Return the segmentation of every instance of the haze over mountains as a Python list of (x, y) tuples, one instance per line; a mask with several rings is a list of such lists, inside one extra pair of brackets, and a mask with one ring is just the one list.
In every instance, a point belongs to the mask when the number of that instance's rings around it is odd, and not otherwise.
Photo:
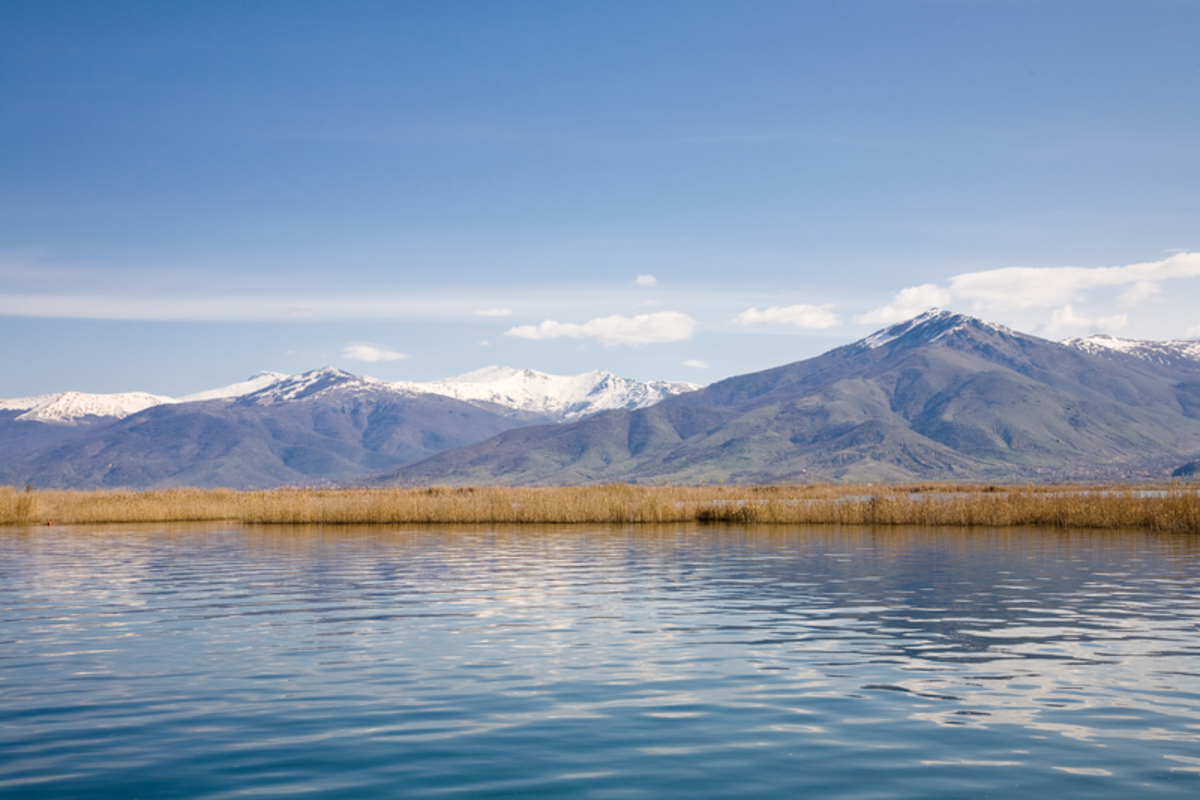
[(136, 393), (110, 395), (58, 394), (0, 402), (0, 483), (55, 488), (198, 486), (261, 487), (295, 484), (562, 484), (604, 482), (805, 482), (817, 480), (1103, 480), (1159, 478), (1200, 457), (1200, 344), (1193, 342), (1139, 342), (1099, 336), (1054, 343), (960, 314), (935, 310), (815, 358), (718, 382), (704, 389), (681, 383), (629, 381), (601, 371), (566, 377), (496, 366), (431, 383), (384, 382), (327, 368), (295, 376), (263, 372), (241, 383), (179, 399)]

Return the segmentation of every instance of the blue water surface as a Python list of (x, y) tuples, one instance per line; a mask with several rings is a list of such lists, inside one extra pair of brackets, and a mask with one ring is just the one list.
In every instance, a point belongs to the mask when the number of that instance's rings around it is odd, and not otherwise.
[(458, 797), (711, 798), (1198, 797), (1200, 791), (1200, 542), (1194, 537), (1079, 531), (680, 525), (676, 526), (494, 526), (416, 529), (388, 527), (112, 526), (0, 530), (0, 796), (7, 798)]

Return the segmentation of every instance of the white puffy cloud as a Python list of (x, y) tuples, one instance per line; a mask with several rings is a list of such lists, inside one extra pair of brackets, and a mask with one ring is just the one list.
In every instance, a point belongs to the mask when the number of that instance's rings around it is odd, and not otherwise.
[(1196, 325), (1187, 329), (1185, 333), (1186, 337), (1200, 337), (1200, 325)]
[(702, 360), (696, 359), (690, 359), (683, 362), (684, 366), (699, 369), (709, 369), (709, 364)]
[(1078, 313), (1069, 304), (1052, 312), (1050, 322), (1043, 327), (1045, 331), (1052, 335), (1068, 330), (1079, 329), (1086, 329), (1092, 332), (1110, 332), (1124, 327), (1128, 322), (1127, 315), (1119, 315), (1092, 319)]
[(489, 309), (483, 309), (474, 311), (474, 316), (491, 317), (504, 317), (511, 316), (513, 312), (511, 309), (503, 308), (493, 308)]
[(583, 339), (595, 339), (604, 346), (621, 345), (640, 346), (645, 344), (662, 343), (686, 340), (693, 335), (696, 325), (695, 320), (683, 313), (665, 311), (639, 315), (629, 318), (620, 315), (598, 318), (585, 323), (563, 323), (553, 320), (547, 320), (537, 325), (516, 326), (507, 331), (505, 335), (535, 340), (540, 340), (564, 337)]
[(348, 345), (343, 351), (343, 358), (350, 360), (369, 362), (392, 361), (410, 359), (408, 355), (394, 351), (384, 346), (375, 344), (355, 342)]
[(803, 304), (784, 307), (771, 307), (763, 310), (753, 307), (742, 312), (734, 318), (733, 322), (740, 325), (763, 324), (784, 324), (807, 329), (825, 329), (839, 325), (840, 321), (836, 314), (831, 311), (832, 306), (828, 304), (819, 306)]
[(1131, 285), (1121, 298), (1125, 304), (1134, 305), (1153, 297), (1161, 291), (1160, 283), (1165, 280), (1200, 277), (1200, 253), (1184, 252), (1159, 261), (1112, 267), (1087, 268), (1081, 267), (1010, 267), (956, 275), (947, 280), (948, 285), (926, 284), (902, 289), (889, 304), (855, 317), (859, 323), (890, 323), (907, 319), (931, 307), (947, 305), (954, 301), (971, 303), (975, 311), (1007, 311), (1024, 309), (1061, 307), (1082, 300), (1086, 290)]
[(903, 289), (898, 292), (892, 302), (884, 306), (854, 317), (855, 322), (865, 324), (889, 324), (909, 319), (931, 308), (948, 304), (953, 296), (949, 290), (934, 284), (924, 284)]
[(646, 287), (653, 287), (657, 285), (657, 280), (655, 276), (651, 274), (644, 274), (636, 277), (634, 282), (639, 286)]

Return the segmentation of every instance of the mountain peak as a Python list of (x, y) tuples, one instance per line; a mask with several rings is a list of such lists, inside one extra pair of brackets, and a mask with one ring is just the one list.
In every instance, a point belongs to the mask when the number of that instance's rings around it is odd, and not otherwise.
[(327, 366), (302, 373), (297, 377), (301, 379), (355, 379), (358, 377), (343, 370), (331, 366)]
[(258, 391), (245, 395), (245, 401), (259, 405), (269, 405), (283, 401), (296, 400), (311, 396), (330, 388), (351, 383), (363, 383), (370, 382), (342, 370), (332, 367), (323, 367), (273, 382)]
[(933, 308), (909, 320), (895, 324), (874, 333), (854, 345), (856, 348), (874, 350), (902, 339), (907, 343), (932, 343), (957, 332), (970, 329), (981, 332), (1002, 333), (1012, 336), (1016, 334), (1006, 327), (964, 314), (943, 309)]

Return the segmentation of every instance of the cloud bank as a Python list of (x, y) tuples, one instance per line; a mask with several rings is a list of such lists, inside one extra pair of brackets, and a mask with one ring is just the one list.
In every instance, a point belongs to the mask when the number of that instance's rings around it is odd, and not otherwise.
[(840, 321), (836, 314), (831, 311), (832, 305), (818, 305), (798, 304), (785, 307), (772, 307), (761, 311), (756, 307), (745, 310), (734, 318), (733, 323), (741, 325), (764, 324), (783, 324), (808, 329), (826, 329), (839, 325)]
[(555, 320), (547, 320), (537, 325), (516, 326), (506, 331), (504, 335), (534, 340), (543, 340), (563, 337), (581, 339), (595, 339), (603, 346), (624, 345), (636, 347), (643, 345), (680, 341), (688, 339), (693, 335), (696, 325), (695, 320), (683, 313), (665, 311), (639, 315), (629, 318), (619, 315), (597, 318), (585, 323), (561, 323)]
[(379, 362), (410, 359), (408, 355), (390, 349), (385, 346), (375, 344), (355, 342), (348, 345), (344, 348), (342, 355), (344, 359), (374, 363)]
[(853, 318), (860, 323), (886, 324), (905, 320), (931, 307), (946, 305), (955, 301), (971, 303), (976, 312), (1005, 311), (1062, 306), (1059, 312), (1060, 324), (1065, 325), (1075, 312), (1068, 311), (1070, 303), (1082, 300), (1086, 291), (1099, 288), (1130, 286), (1119, 298), (1124, 305), (1135, 306), (1160, 295), (1161, 283), (1168, 280), (1200, 277), (1200, 253), (1183, 252), (1160, 261), (1113, 267), (1092, 268), (1074, 267), (1010, 267), (957, 275), (950, 278), (947, 285), (925, 284), (906, 288), (897, 293), (891, 303)]

